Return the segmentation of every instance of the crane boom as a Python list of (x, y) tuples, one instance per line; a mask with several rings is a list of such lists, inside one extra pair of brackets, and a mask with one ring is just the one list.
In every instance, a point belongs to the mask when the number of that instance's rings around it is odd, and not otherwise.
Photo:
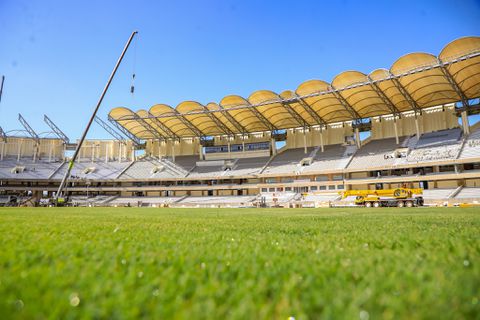
[(66, 184), (68, 178), (72, 169), (73, 169), (74, 163), (77, 157), (92, 123), (106, 94), (107, 91), (124, 56), (134, 37), (138, 32), (134, 31), (130, 36), (108, 80), (105, 86), (94, 110), (84, 131), (73, 155), (69, 162), (69, 164), (55, 196), (55, 201), (58, 205), (58, 200)]

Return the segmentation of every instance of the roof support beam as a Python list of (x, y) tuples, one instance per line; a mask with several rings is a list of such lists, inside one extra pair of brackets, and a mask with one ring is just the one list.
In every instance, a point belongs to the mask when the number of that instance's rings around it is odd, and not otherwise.
[(304, 127), (304, 128), (309, 127), (309, 125), (305, 119), (290, 105), (286, 103), (282, 100), (279, 100), (279, 104), (280, 102), (282, 105), (287, 111), (300, 125)]
[(228, 110), (224, 108), (221, 104), (218, 104), (219, 107), (223, 115), (234, 125), (237, 130), (243, 134), (247, 133), (248, 131), (245, 127), (238, 122), (228, 111)]
[(334, 95), (347, 112), (349, 112), (352, 117), (352, 120), (360, 119), (362, 118), (358, 113), (345, 99), (335, 88), (331, 85), (333, 95)]
[(113, 124), (115, 128), (119, 130), (123, 134), (135, 143), (135, 144), (140, 145), (141, 143), (140, 139), (134, 134), (117, 122), (118, 121), (114, 119), (110, 116), (108, 116), (108, 120)]
[(454, 90), (459, 96), (462, 102), (463, 106), (464, 107), (468, 107), (469, 103), (467, 98), (463, 91), (461, 89), (458, 84), (445, 66), (441, 59), (437, 58), (438, 61), (440, 66), (440, 69)]
[(174, 108), (174, 111), (179, 120), (186, 126), (196, 135), (199, 137), (205, 136), (201, 130), (200, 130), (187, 119), (181, 114), (176, 110)]
[(399, 81), (393, 74), (389, 72), (391, 79), (394, 84), (394, 85), (401, 94), (410, 105), (410, 106), (415, 112), (415, 114), (420, 113), (421, 113), (421, 111), (415, 100), (414, 100), (408, 92)]
[(5, 142), (7, 142), (7, 136), (5, 132), (2, 128), (1, 126), (0, 129), (0, 139), (4, 141)]
[(46, 115), (44, 115), (44, 120), (46, 123), (59, 138), (66, 144), (70, 143), (69, 139), (63, 131)]
[(400, 112), (396, 106), (393, 103), (385, 94), (379, 87), (371, 78), (372, 77), (368, 76), (367, 77), (370, 82), (371, 86), (381, 99), (387, 106), (391, 112), (395, 115), (401, 114), (400, 113)]
[[(230, 135), (233, 136), (234, 134), (223, 122), (210, 112), (207, 112), (206, 114), (217, 126), (221, 128), (221, 129), (226, 135)], [(207, 107), (202, 105), (202, 106), (205, 111), (210, 111), (206, 108)]]
[(271, 131), (279, 130), (267, 119), (266, 119), (264, 115), (256, 109), (256, 107), (251, 105), (248, 101), (247, 104), (250, 108), (250, 109), (265, 126)]
[(313, 109), (304, 99), (300, 97), (295, 93), (294, 94), (295, 100), (299, 102), (300, 104), (309, 114), (316, 121), (318, 125), (326, 125), (326, 121), (316, 113)]
[[(94, 121), (98, 124), (113, 137), (118, 141), (124, 144), (126, 144), (123, 136), (121, 136), (117, 131), (116, 133), (115, 129), (110, 126), (100, 118), (97, 116), (95, 116)], [(135, 145), (137, 145), (137, 142), (133, 140), (132, 140)]]
[(18, 119), (22, 125), (28, 133), (36, 142), (37, 143), (39, 143), (39, 137), (37, 134), (31, 127), (21, 114), (18, 114)]
[(159, 133), (158, 130), (156, 130), (142, 118), (140, 117), (135, 113), (134, 112), (134, 116), (135, 120), (139, 122), (142, 126), (143, 127), (153, 135), (156, 139), (161, 140), (165, 140), (166, 138), (166, 137)]
[(155, 124), (156, 125), (165, 132), (172, 138), (179, 139), (178, 135), (175, 134), (169, 127), (165, 125), (159, 120), (149, 111), (147, 111), (147, 113), (149, 117)]

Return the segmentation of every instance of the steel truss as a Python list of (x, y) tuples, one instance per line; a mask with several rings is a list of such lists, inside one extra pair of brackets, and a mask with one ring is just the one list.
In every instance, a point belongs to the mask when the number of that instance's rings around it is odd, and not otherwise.
[(59, 129), (57, 125), (46, 115), (44, 115), (44, 120), (46, 123), (52, 130), (65, 144), (69, 144), (70, 142), (69, 138), (66, 135), (61, 129)]
[(21, 114), (18, 114), (18, 119), (21, 124), (25, 129), (30, 136), (34, 139), (36, 143), (39, 143), (40, 139), (38, 135), (32, 128), (28, 123), (23, 117)]

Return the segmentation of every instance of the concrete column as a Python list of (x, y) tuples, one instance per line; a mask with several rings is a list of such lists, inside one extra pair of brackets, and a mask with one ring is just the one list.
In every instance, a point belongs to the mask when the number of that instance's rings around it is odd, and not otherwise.
[(6, 143), (2, 142), (2, 146), (0, 154), (0, 161), (3, 161), (4, 154), (5, 144)]
[(469, 124), (468, 115), (466, 111), (462, 111), (461, 115), (462, 121), (462, 125), (464, 134), (468, 135), (469, 133), (470, 135), (470, 128)]
[(172, 141), (171, 147), (172, 149), (172, 161), (175, 161), (175, 141)]
[(39, 149), (38, 144), (39, 143), (35, 142), (33, 150), (33, 162), (35, 162), (37, 157), (37, 153), (38, 149)]
[(304, 153), (307, 154), (307, 140), (306, 131), (304, 127), (303, 133), (304, 147)]
[(272, 155), (276, 155), (277, 153), (276, 147), (275, 140), (274, 138), (271, 138), (271, 145), (272, 151)]
[(416, 114), (415, 117), (415, 124), (416, 128), (417, 140), (419, 140), (421, 135), (419, 124), (418, 116)]
[(358, 134), (360, 133), (358, 128), (355, 128), (355, 141), (358, 149), (359, 148), (361, 147), (360, 135)]
[(321, 152), (324, 152), (324, 145), (323, 134), (323, 130), (321, 130), (320, 133), (320, 140)]
[(49, 162), (52, 162), (52, 141), (49, 145)]
[(396, 142), (397, 146), (399, 144), (399, 140), (398, 131), (397, 122), (395, 118), (394, 121), (394, 129)]
[(231, 148), (230, 139), (228, 138), (227, 137), (228, 141), (227, 145), (228, 151), (228, 158), (231, 159)]
[(21, 155), (22, 142), (23, 144), (23, 139), (21, 139), (19, 145), (18, 143), (17, 154), (17, 160), (19, 163)]
[(123, 143), (119, 142), (119, 147), (118, 151), (119, 149), (118, 156), (118, 160), (119, 164), (121, 161), (122, 155), (121, 151), (122, 153), (122, 144)]
[(199, 143), (199, 160), (203, 160), (203, 145), (202, 147), (201, 143)]

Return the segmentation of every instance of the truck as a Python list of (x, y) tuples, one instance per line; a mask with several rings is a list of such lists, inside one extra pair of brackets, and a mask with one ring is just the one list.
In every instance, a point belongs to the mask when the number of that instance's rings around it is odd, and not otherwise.
[(347, 190), (340, 193), (343, 199), (344, 199), (350, 196), (356, 196), (354, 203), (358, 206), (371, 207), (416, 207), (423, 206), (424, 202), (423, 197), (418, 195), (423, 195), (423, 189), (419, 188), (396, 188), (394, 189), (364, 190)]

